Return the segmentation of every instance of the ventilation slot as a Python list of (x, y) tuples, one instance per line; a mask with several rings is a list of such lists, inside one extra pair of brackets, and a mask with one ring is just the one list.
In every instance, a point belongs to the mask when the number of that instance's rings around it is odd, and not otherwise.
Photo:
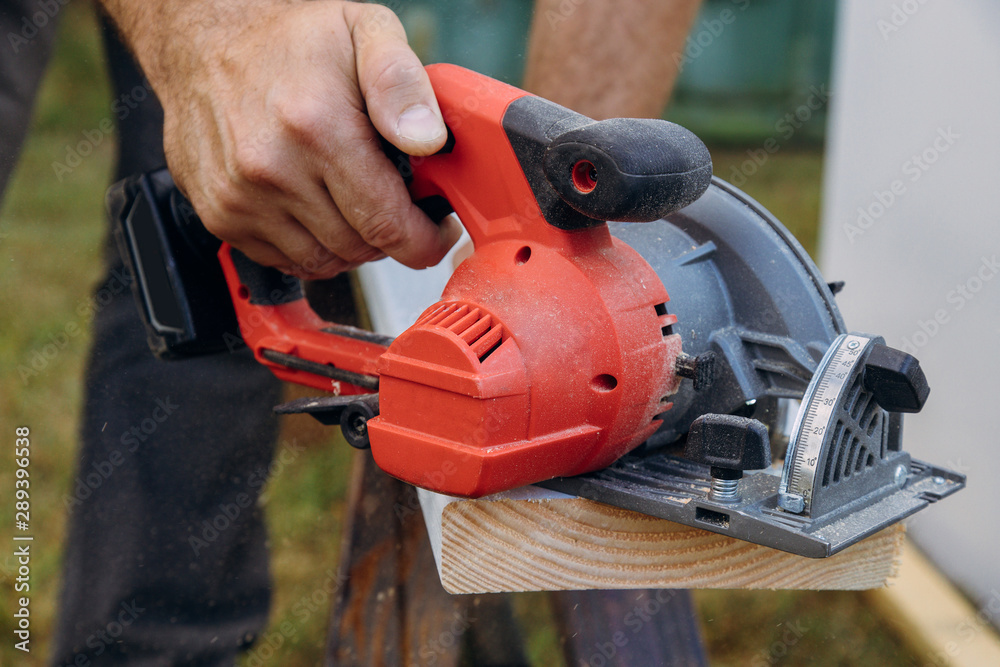
[(660, 320), (661, 330), (661, 334), (665, 337), (673, 334), (673, 326), (677, 321), (677, 317), (668, 313), (665, 303), (661, 303), (654, 306), (655, 313)]
[(503, 325), (492, 316), (477, 307), (458, 302), (440, 303), (428, 311), (417, 321), (417, 325), (441, 327), (451, 331), (466, 343), (482, 363), (508, 336)]

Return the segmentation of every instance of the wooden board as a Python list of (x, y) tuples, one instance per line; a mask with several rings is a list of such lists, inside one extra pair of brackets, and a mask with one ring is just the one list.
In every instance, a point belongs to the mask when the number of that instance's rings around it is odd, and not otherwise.
[[(511, 666), (529, 664), (509, 595), (448, 595), (440, 585), (414, 488), (384, 474), (376, 467), (368, 452), (357, 452), (352, 471), (338, 589), (332, 610), (326, 664), (340, 667), (354, 665), (437, 665), (457, 667), (462, 664)], [(691, 597), (687, 591), (628, 591), (561, 591), (548, 594), (555, 621), (554, 628), (567, 664), (596, 663), (619, 667), (648, 663), (651, 655), (659, 658), (661, 663), (699, 667), (707, 664)], [(641, 628), (625, 626), (629, 611), (638, 605), (655, 604), (655, 610)]]
[(897, 524), (828, 559), (810, 559), (606, 505), (532, 487), (477, 500), (458, 499), (422, 491), (420, 498), (443, 588), (454, 594), (512, 591), (648, 588), (731, 588), (860, 590), (881, 587), (896, 573), (905, 530)]

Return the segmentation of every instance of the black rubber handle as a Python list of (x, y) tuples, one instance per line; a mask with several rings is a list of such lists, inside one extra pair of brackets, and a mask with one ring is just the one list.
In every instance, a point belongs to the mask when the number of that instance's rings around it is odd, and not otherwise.
[(526, 96), (511, 102), (501, 122), (544, 218), (549, 224), (564, 230), (586, 229), (608, 221), (647, 222), (655, 221), (697, 200), (711, 184), (712, 164), (708, 150), (698, 137), (681, 126), (662, 120), (621, 118), (597, 121), (538, 97)]
[(709, 186), (712, 174), (712, 162), (707, 148), (693, 133), (678, 125), (663, 120), (618, 118), (594, 122), (556, 136), (546, 149), (543, 166), (546, 178), (562, 199), (572, 208), (587, 217), (602, 220), (645, 222), (657, 220), (695, 201)]

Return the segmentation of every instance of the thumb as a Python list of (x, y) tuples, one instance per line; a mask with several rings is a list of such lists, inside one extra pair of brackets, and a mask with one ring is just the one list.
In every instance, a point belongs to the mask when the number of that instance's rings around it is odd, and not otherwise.
[(354, 43), (359, 88), (365, 100), (370, 120), (381, 135), (401, 150), (410, 155), (430, 155), (441, 149), (447, 138), (447, 132), (429, 79), (418, 58), (408, 46), (404, 29), (394, 13), (381, 5), (347, 3), (345, 7), (345, 15)]

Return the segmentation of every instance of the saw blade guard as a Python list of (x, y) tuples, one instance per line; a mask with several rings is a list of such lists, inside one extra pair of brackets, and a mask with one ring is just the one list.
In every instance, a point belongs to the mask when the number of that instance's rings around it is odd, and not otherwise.
[(610, 224), (613, 236), (626, 242), (649, 262), (671, 294), (669, 309), (679, 320), (673, 329), (681, 336), (685, 352), (690, 355), (714, 354), (714, 378), (710, 391), (697, 391), (692, 383), (682, 383), (669, 412), (660, 416), (664, 423), (646, 446), (654, 449), (680, 440), (698, 416), (712, 413), (754, 416), (777, 428), (779, 421), (777, 399), (800, 399), (832, 341), (847, 331), (831, 290), (810, 257), (789, 231), (760, 204), (733, 186), (715, 177), (706, 193), (694, 203), (660, 221), (643, 225)]

